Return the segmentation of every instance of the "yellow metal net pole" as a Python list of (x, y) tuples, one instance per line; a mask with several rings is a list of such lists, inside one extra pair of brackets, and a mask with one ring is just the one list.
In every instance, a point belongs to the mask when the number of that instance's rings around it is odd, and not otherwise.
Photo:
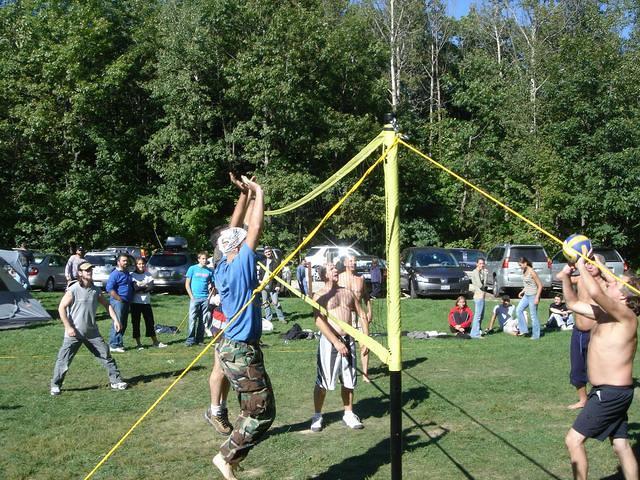
[(396, 134), (393, 123), (393, 118), (383, 128), (384, 136), (383, 145), (390, 148), (384, 164), (385, 186), (386, 221), (387, 289), (387, 321), (388, 345), (391, 355), (389, 364), (390, 382), (390, 441), (391, 475), (392, 480), (400, 480), (402, 476), (402, 454), (401, 381), (402, 359), (401, 351), (400, 292), (400, 268), (398, 175)]

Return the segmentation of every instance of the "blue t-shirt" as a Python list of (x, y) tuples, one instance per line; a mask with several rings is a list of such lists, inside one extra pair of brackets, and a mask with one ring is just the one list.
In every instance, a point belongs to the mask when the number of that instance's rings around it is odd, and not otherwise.
[(209, 293), (208, 287), (213, 281), (213, 273), (208, 267), (202, 267), (198, 264), (189, 267), (185, 277), (190, 279), (190, 287), (194, 297), (197, 298), (207, 298)]
[[(245, 242), (231, 263), (227, 263), (227, 257), (223, 257), (215, 271), (216, 285), (220, 294), (223, 312), (227, 319), (231, 320), (234, 316), (249, 300), (258, 283), (255, 252)], [(225, 337), (232, 340), (246, 342), (259, 340), (262, 332), (262, 324), (259, 298), (256, 297), (239, 316), (224, 332)]]
[(114, 289), (124, 302), (130, 302), (133, 297), (133, 283), (129, 271), (121, 271), (115, 268), (110, 274), (105, 287), (107, 292), (111, 292)]

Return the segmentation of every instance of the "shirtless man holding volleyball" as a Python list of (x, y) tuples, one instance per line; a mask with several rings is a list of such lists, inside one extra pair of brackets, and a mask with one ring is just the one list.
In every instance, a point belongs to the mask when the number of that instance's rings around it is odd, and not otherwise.
[[(633, 388), (632, 367), (637, 344), (637, 315), (640, 311), (640, 299), (637, 294), (622, 283), (615, 280), (608, 282), (605, 291), (587, 270), (584, 258), (580, 257), (576, 263), (584, 287), (594, 302), (590, 303), (579, 300), (572, 287), (570, 276), (572, 269), (567, 265), (557, 276), (562, 281), (563, 291), (567, 305), (574, 312), (594, 320), (588, 354), (588, 378), (593, 387), (589, 394), (585, 405), (567, 434), (565, 440), (571, 459), (574, 479), (587, 479), (588, 467), (585, 444), (587, 438), (610, 439), (614, 451), (619, 459), (624, 477), (630, 479), (638, 479), (638, 465), (628, 439), (627, 424), (627, 411), (633, 399)], [(625, 275), (622, 279), (637, 290), (640, 285), (637, 278)]]

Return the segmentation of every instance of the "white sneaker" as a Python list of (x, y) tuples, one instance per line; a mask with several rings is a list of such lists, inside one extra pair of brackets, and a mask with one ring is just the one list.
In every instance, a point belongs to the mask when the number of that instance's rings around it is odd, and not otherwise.
[(159, 348), (166, 348), (168, 345), (161, 342), (160, 342), (157, 344), (153, 345), (154, 347)]
[(52, 386), (50, 389), (50, 393), (52, 396), (56, 396), (60, 395), (61, 391), (60, 387), (56, 385), (57, 386)]
[(112, 353), (124, 353), (125, 351), (126, 350), (122, 347), (110, 347), (111, 354)]
[(322, 430), (323, 426), (323, 419), (322, 415), (314, 415), (312, 418), (310, 429), (313, 432), (319, 432)]
[(111, 383), (110, 385), (111, 389), (118, 390), (123, 390), (127, 389), (128, 385), (126, 382), (118, 382), (116, 383)]
[(343, 423), (349, 428), (358, 430), (364, 428), (364, 426), (361, 422), (357, 415), (352, 412), (346, 412), (343, 416)]
[(213, 336), (212, 332), (211, 332), (210, 328), (206, 327), (205, 326), (204, 333), (205, 331), (205, 336), (209, 338)]

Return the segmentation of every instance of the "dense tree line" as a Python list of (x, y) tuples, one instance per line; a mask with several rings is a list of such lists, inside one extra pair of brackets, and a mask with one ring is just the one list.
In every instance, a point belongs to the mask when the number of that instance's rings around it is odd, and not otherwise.
[[(411, 143), (560, 237), (579, 230), (601, 244), (616, 246), (634, 260), (640, 252), (640, 239), (634, 234), (640, 220), (640, 83), (637, 2), (489, 0), (459, 20), (447, 17), (442, 0), (389, 0), (385, 1), (311, 0), (268, 2), (257, 0), (97, 0), (45, 2), (26, 1), (4, 2), (0, 9), (0, 192), (0, 246), (25, 242), (32, 248), (62, 250), (72, 241), (99, 248), (108, 244), (153, 244), (169, 235), (185, 235), (194, 247), (206, 247), (208, 231), (229, 216), (236, 195), (228, 182), (228, 170), (254, 172), (266, 188), (269, 206), (281, 207), (297, 199), (335, 171), (380, 131), (383, 116), (394, 104), (400, 126)], [(412, 154), (402, 152), (401, 159), (402, 244), (489, 247), (499, 241), (548, 242), (546, 238)], [(384, 193), (381, 169), (334, 217), (318, 239), (355, 243), (374, 254), (384, 252)], [(294, 212), (268, 219), (265, 241), (291, 250), (363, 170), (364, 166), (321, 197)]]

